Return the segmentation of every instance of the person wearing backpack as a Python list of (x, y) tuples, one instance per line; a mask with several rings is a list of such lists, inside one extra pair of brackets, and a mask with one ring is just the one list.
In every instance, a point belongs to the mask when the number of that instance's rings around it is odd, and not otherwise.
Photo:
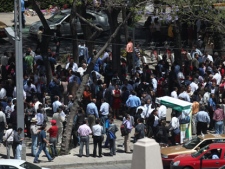
[(109, 138), (110, 150), (110, 156), (116, 155), (116, 145), (115, 143), (116, 137), (115, 133), (118, 131), (118, 127), (113, 123), (114, 121), (114, 120), (112, 117), (109, 122), (110, 123), (109, 126), (108, 131), (108, 135), (107, 137)]
[(123, 124), (125, 127), (127, 131), (127, 133), (124, 137), (124, 143), (125, 153), (131, 153), (130, 148), (130, 143), (129, 145), (130, 139), (130, 134), (133, 127), (130, 121), (131, 118), (129, 114), (127, 114), (125, 118), (126, 118), (123, 122)]

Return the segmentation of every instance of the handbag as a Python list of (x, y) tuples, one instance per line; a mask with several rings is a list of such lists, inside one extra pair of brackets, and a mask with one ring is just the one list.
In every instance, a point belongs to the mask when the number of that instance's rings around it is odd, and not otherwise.
[(12, 135), (13, 129), (12, 131), (5, 140), (2, 141), (4, 142), (2, 142), (5, 147), (6, 147), (8, 138)]

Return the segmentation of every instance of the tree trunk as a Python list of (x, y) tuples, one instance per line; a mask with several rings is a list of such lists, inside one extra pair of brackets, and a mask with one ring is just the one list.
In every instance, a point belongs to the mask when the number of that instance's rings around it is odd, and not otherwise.
[(71, 139), (71, 135), (73, 123), (73, 120), (77, 112), (79, 105), (78, 103), (82, 100), (83, 92), (87, 83), (92, 70), (93, 70), (94, 66), (96, 61), (104, 51), (109, 45), (114, 38), (115, 38), (121, 27), (127, 20), (130, 16), (130, 14), (128, 14), (128, 15), (124, 22), (119, 25), (115, 31), (110, 37), (106, 43), (92, 60), (90, 64), (88, 66), (84, 76), (83, 77), (82, 82), (77, 91), (76, 94), (75, 100), (68, 118), (67, 124), (63, 135), (61, 149), (61, 155), (65, 155), (69, 153), (69, 144)]
[(78, 50), (77, 32), (76, 25), (76, 11), (77, 13), (76, 4), (76, 0), (74, 0), (72, 5), (71, 12), (70, 25), (72, 36), (73, 42), (72, 40), (73, 44), (72, 51), (74, 52), (72, 52), (73, 54), (73, 58), (76, 63), (79, 63)]
[(50, 28), (45, 18), (39, 8), (35, 1), (36, 0), (32, 0), (32, 5), (37, 14), (41, 21), (44, 28), (44, 32), (42, 36), (42, 41), (40, 49), (41, 50), (41, 54), (43, 58), (45, 66), (46, 72), (47, 84), (49, 84), (52, 78), (52, 72), (49, 60), (48, 59), (48, 49), (51, 38), (52, 33)]
[(178, 21), (176, 21), (175, 28), (175, 47), (174, 51), (175, 61), (177, 65), (178, 63), (181, 67), (183, 61), (183, 57), (182, 59), (181, 54), (182, 43), (181, 36), (181, 29), (180, 22)]
[[(127, 24), (128, 23), (124, 24), (124, 29), (125, 41), (127, 41), (129, 34), (128, 33), (128, 29)], [(122, 11), (122, 15), (123, 21), (126, 17), (126, 8), (123, 8)]]
[[(121, 74), (120, 61), (120, 47), (121, 49), (120, 42), (121, 42), (120, 39), (120, 32), (118, 32), (114, 39), (112, 41), (112, 57), (113, 71), (117, 71), (120, 77)], [(114, 8), (112, 9), (107, 11), (108, 19), (109, 19), (110, 29), (111, 34), (115, 31), (118, 25), (118, 21), (117, 19), (120, 12), (120, 9), (114, 9)]]
[[(84, 36), (84, 38), (86, 41), (85, 40), (85, 45), (87, 46), (89, 54), (89, 56), (92, 55), (92, 52), (94, 48), (94, 41), (92, 40), (90, 40), (90, 38), (92, 34), (93, 28), (92, 28), (86, 23), (82, 20), (80, 20), (81, 25)], [(86, 15), (86, 6), (82, 0), (82, 4), (80, 5), (78, 9), (78, 13), (84, 18), (86, 19), (87, 18)]]

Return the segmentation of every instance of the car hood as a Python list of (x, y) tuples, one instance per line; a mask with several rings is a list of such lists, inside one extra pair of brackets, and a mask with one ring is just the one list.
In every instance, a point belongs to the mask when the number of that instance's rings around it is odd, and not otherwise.
[(193, 152), (195, 152), (195, 151), (191, 149), (187, 149), (180, 145), (178, 146), (173, 146), (169, 147), (161, 148), (161, 154), (164, 155), (174, 155), (185, 154), (189, 154)]
[(181, 154), (183, 155), (179, 155), (175, 157), (173, 161), (180, 161), (185, 160), (186, 161), (193, 160), (193, 156), (192, 158), (191, 154)]
[(2, 29), (8, 26), (4, 23), (0, 21), (0, 28)]

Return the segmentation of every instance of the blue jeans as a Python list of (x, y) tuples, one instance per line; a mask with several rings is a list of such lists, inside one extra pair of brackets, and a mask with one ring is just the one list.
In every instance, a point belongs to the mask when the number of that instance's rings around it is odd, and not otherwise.
[(216, 134), (222, 134), (223, 132), (223, 130), (224, 126), (223, 121), (216, 121), (215, 124), (215, 130)]
[(31, 135), (32, 141), (31, 154), (35, 157), (37, 149), (37, 145), (38, 135)]
[(56, 147), (57, 142), (57, 138), (53, 138), (51, 137), (49, 141), (49, 143), (53, 143), (52, 144), (50, 147), (51, 149), (51, 153), (52, 157), (58, 156), (57, 148)]
[(46, 143), (39, 143), (39, 147), (38, 151), (35, 156), (34, 161), (34, 162), (38, 162), (38, 160), (39, 156), (42, 151), (43, 150), (45, 154), (49, 161), (53, 160), (51, 156), (49, 154), (47, 150)]
[(16, 146), (16, 150), (14, 151), (16, 151), (15, 155), (15, 159), (21, 160), (21, 156), (22, 146), (23, 145), (19, 144)]
[(101, 121), (103, 128), (103, 133), (101, 134), (105, 134), (106, 132), (106, 128), (105, 123), (108, 118), (107, 114), (106, 116), (102, 115), (101, 117)]

